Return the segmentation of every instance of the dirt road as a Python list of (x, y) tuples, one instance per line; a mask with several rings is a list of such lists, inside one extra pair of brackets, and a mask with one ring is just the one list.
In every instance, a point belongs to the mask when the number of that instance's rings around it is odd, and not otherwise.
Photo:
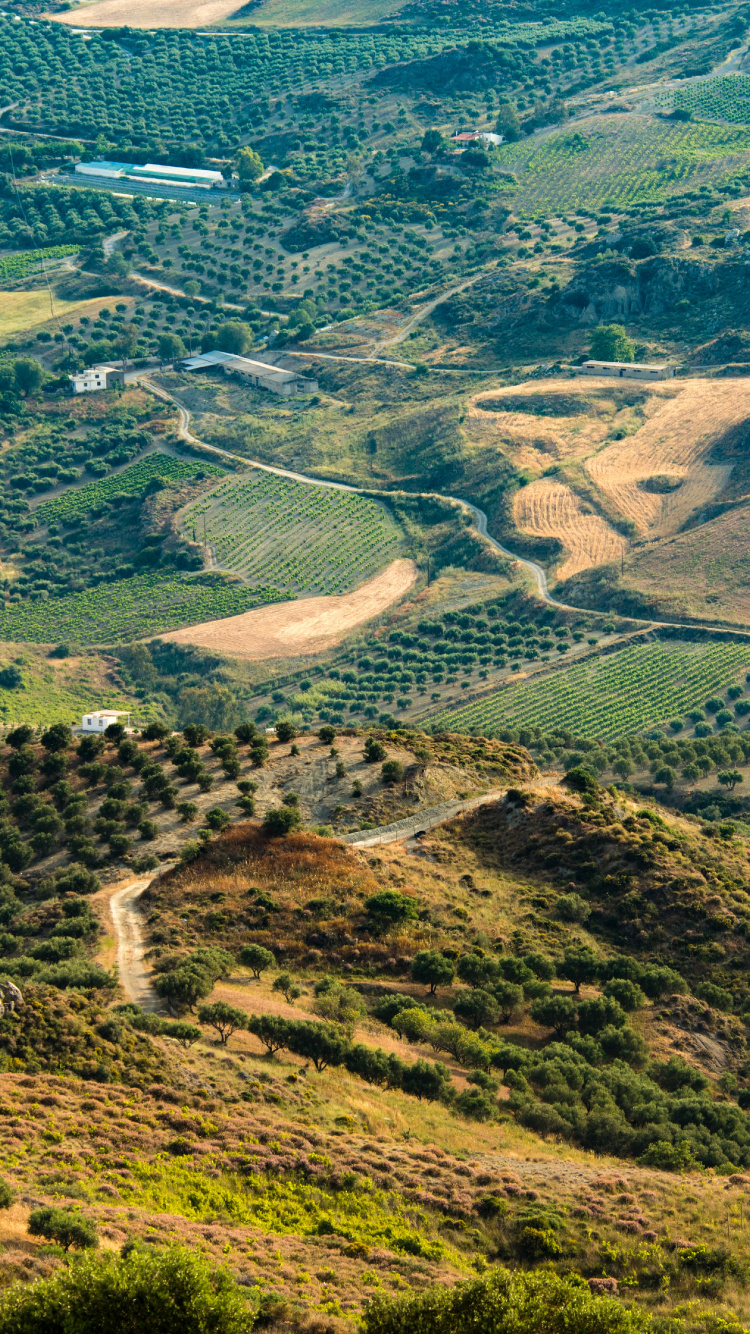
[(140, 1005), (147, 1010), (155, 1010), (158, 1006), (157, 998), (151, 986), (147, 969), (144, 962), (144, 947), (141, 926), (141, 915), (138, 901), (153, 880), (154, 876), (146, 876), (132, 881), (117, 891), (110, 900), (110, 911), (117, 941), (117, 960), (120, 982), (128, 999)]

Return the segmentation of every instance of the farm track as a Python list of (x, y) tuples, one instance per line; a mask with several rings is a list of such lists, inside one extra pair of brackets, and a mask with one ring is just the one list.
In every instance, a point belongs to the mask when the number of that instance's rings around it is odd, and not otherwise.
[[(248, 468), (254, 468), (309, 485), (323, 486), (370, 496), (387, 496), (395, 493), (384, 491), (375, 492), (348, 484), (301, 474), (237, 455), (199, 440), (189, 431), (190, 413), (176, 397), (144, 377), (139, 377), (139, 383), (159, 397), (174, 404), (181, 415), (177, 433), (189, 443)], [(579, 614), (583, 611), (608, 620), (611, 613), (564, 603), (553, 597), (549, 590), (546, 572), (539, 563), (515, 553), (488, 533), (486, 513), (473, 503), (463, 498), (448, 495), (440, 498), (451, 500), (472, 514), (477, 531), (501, 554), (522, 567), (536, 586), (540, 596), (548, 605)], [(721, 634), (730, 633), (750, 637), (750, 627), (688, 621), (678, 622), (628, 616), (627, 620), (635, 626), (684, 630), (698, 629)], [(436, 493), (416, 493), (428, 496)]]
[[(119, 979), (128, 1000), (140, 1005), (145, 1009), (152, 1010), (157, 1007), (157, 1000), (150, 983), (148, 974), (144, 964), (144, 948), (138, 902), (155, 877), (151, 876), (132, 881), (114, 892), (110, 900), (109, 907), (117, 942), (117, 960)], [(167, 870), (166, 864), (160, 870)]]

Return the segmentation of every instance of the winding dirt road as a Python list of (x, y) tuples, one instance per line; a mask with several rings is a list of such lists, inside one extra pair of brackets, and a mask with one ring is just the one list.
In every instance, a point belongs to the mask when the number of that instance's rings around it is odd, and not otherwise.
[(117, 960), (120, 982), (128, 999), (148, 1010), (156, 1010), (158, 1003), (157, 998), (152, 988), (144, 961), (144, 947), (139, 906), (139, 899), (152, 882), (154, 875), (135, 879), (114, 893), (109, 905), (117, 942)]

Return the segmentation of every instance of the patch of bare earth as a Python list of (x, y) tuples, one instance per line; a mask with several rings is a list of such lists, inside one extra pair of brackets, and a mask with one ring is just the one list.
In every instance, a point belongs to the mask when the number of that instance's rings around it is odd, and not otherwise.
[(517, 527), (523, 532), (540, 537), (556, 537), (564, 548), (565, 559), (556, 572), (558, 578), (565, 579), (585, 569), (619, 560), (626, 549), (628, 543), (600, 516), (587, 511), (585, 505), (568, 486), (542, 477), (517, 492), (514, 504), (514, 517)]
[(193, 29), (211, 25), (226, 20), (241, 7), (240, 0), (207, 0), (203, 3), (197, 3), (193, 0), (172, 0), (168, 3), (154, 3), (150, 0), (100, 0), (100, 2), (81, 6), (66, 13), (56, 13), (45, 16), (57, 21), (79, 27), (83, 24), (87, 27), (117, 27), (125, 25), (136, 29), (181, 28)]
[(162, 636), (166, 640), (203, 647), (238, 657), (256, 660), (280, 657), (292, 657), (315, 653), (335, 647), (354, 628), (380, 614), (409, 591), (417, 579), (417, 567), (411, 559), (397, 559), (382, 572), (347, 595), (310, 598), (256, 609), (236, 616), (197, 625)]

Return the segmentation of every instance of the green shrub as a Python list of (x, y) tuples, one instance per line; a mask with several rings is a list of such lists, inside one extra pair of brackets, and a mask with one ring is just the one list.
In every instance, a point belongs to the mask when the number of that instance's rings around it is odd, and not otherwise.
[(282, 805), (281, 807), (269, 809), (264, 818), (262, 826), (263, 833), (268, 837), (284, 837), (301, 826), (301, 818), (299, 810), (295, 806)]
[(542, 1331), (546, 1334), (632, 1334), (650, 1329), (650, 1317), (636, 1310), (627, 1310), (618, 1299), (593, 1295), (584, 1279), (577, 1276), (561, 1278), (551, 1272), (513, 1272), (497, 1267), (481, 1278), (469, 1280), (452, 1287), (437, 1285), (417, 1294), (408, 1294), (394, 1298), (376, 1295), (363, 1315), (363, 1334), (470, 1334), (478, 1329), (484, 1334), (527, 1334), (531, 1331)]
[(393, 890), (384, 890), (367, 898), (364, 905), (367, 912), (377, 918), (382, 918), (394, 923), (410, 919), (414, 919), (418, 916), (416, 900)]
[(219, 1334), (251, 1334), (254, 1312), (251, 1304), (226, 1271), (213, 1269), (205, 1259), (176, 1246), (164, 1251), (134, 1248), (123, 1258), (110, 1255), (82, 1257), (74, 1266), (62, 1268), (48, 1278), (29, 1285), (17, 1284), (0, 1297), (0, 1334), (105, 1334)]
[(698, 1166), (693, 1154), (691, 1146), (687, 1140), (683, 1140), (676, 1144), (669, 1141), (658, 1141), (649, 1145), (645, 1152), (636, 1160), (639, 1166), (652, 1167), (668, 1171), (685, 1171)]
[(694, 987), (694, 995), (713, 1008), (730, 1014), (734, 1007), (734, 1000), (731, 992), (710, 982), (703, 982)]
[(42, 1206), (32, 1211), (29, 1218), (28, 1229), (31, 1236), (40, 1236), (61, 1246), (66, 1252), (72, 1247), (76, 1249), (89, 1249), (98, 1247), (98, 1235), (95, 1223), (84, 1217), (77, 1211), (49, 1206)]

